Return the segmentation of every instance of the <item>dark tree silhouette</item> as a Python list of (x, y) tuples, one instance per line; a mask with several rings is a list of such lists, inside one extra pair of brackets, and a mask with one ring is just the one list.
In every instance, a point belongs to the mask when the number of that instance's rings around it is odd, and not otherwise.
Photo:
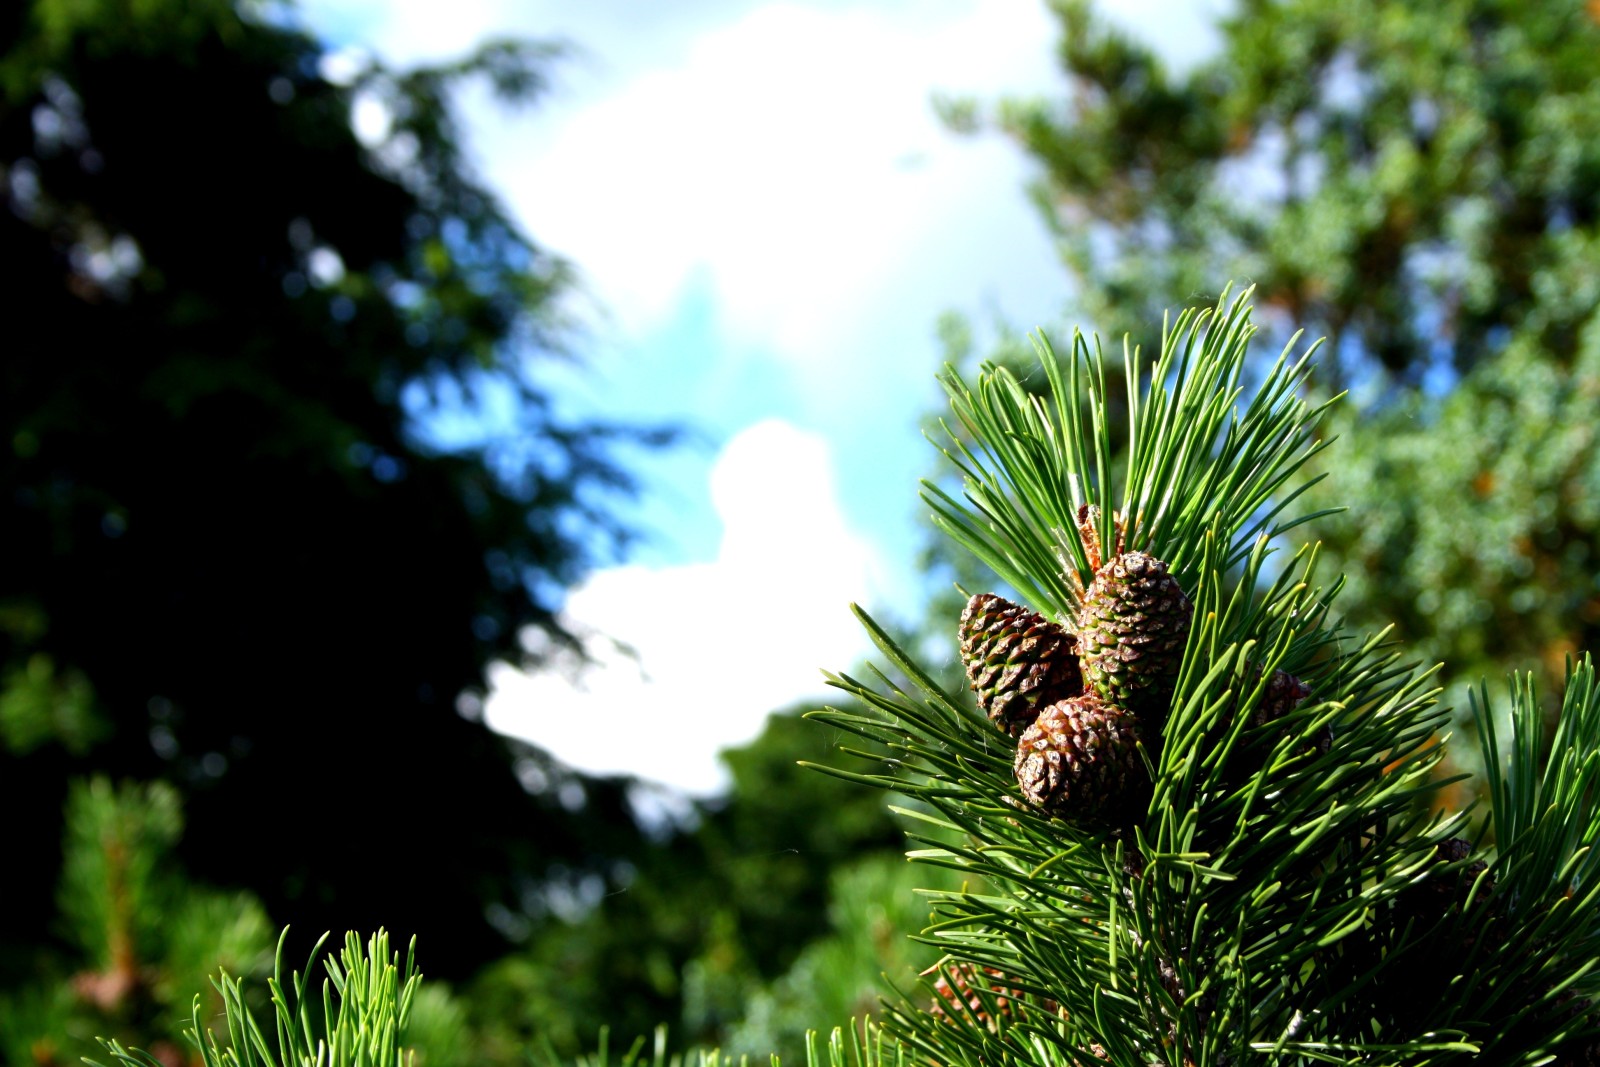
[[(48, 932), (67, 779), (89, 771), (175, 781), (190, 795), (183, 862), (199, 878), (257, 889), (273, 918), (311, 932), (382, 925), (423, 936), (432, 973), (459, 976), (504, 946), (485, 910), (516, 916), (551, 870), (603, 870), (639, 843), (620, 783), (583, 782), (588, 801), (578, 813), (520, 786), (514, 763), (543, 756), (501, 740), (468, 714), (488, 661), (526, 659), (519, 635), (532, 626), (560, 641), (559, 592), (626, 537), (607, 510), (628, 483), (616, 450), (662, 435), (559, 421), (531, 369), (558, 349), (566, 266), (522, 234), (464, 165), (447, 98), (453, 80), (482, 74), (512, 101), (536, 95), (549, 49), (497, 42), (454, 67), (397, 73), (373, 63), (337, 83), (326, 78), (317, 40), (220, 3), (37, 2), (0, 13), (0, 330), (0, 498), (5, 509), (0, 588), (0, 801), (6, 812), (0, 975), (23, 973)], [(436, 446), (421, 428), (431, 410), (473, 407), (494, 392), (516, 398), (516, 432), (456, 449)], [(366, 145), (351, 132), (351, 107), (363, 95), (381, 103), (392, 121), (381, 143)]]

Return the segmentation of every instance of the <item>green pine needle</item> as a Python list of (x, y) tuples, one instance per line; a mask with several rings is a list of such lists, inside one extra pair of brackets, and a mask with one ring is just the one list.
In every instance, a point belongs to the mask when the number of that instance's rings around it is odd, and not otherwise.
[(1114, 446), (1106, 413), (1106, 364), (1100, 348), (1075, 331), (1071, 358), (1059, 358), (1041, 333), (1035, 343), (1052, 394), (1048, 400), (1031, 394), (1009, 370), (986, 363), (974, 390), (949, 367), (941, 377), (959, 428), (945, 427), (950, 442), (943, 450), (964, 478), (964, 503), (929, 481), (923, 492), (938, 526), (985, 563), (1026, 602), (1063, 620), (1076, 616), (1079, 589), (1094, 576), (1077, 529), (1079, 508), (1091, 504), (1100, 506), (1100, 543), (1111, 544), (1114, 512), (1127, 521), (1127, 546), (1163, 558), (1186, 589), (1199, 562), (1200, 540), (1215, 524), (1228, 547), (1222, 561), (1224, 569), (1243, 561), (1261, 536), (1270, 540), (1327, 512), (1291, 514), (1295, 502), (1316, 478), (1285, 491), (1296, 473), (1326, 445), (1314, 433), (1327, 404), (1314, 407), (1297, 395), (1309, 375), (1315, 344), (1291, 362), (1296, 334), (1242, 411), (1238, 406), (1249, 341), (1254, 336), (1248, 290), (1207, 310), (1187, 309), (1164, 327), (1160, 355), (1149, 365), (1135, 346), (1124, 350), (1129, 430), (1121, 473), (1113, 477)]
[[(404, 1043), (406, 1024), (422, 977), (415, 967), (415, 940), (410, 943), (403, 966), (397, 952), (391, 953), (388, 934), (380, 929), (363, 945), (357, 933), (347, 933), (343, 951), (322, 961), (326, 974), (318, 991), (313, 982), (314, 965), (330, 935), (324, 934), (313, 949), (304, 970), (292, 972), (285, 985), (284, 948), (288, 933), (287, 927), (279, 938), (273, 977), (268, 981), (272, 1010), (272, 1037), (247, 1004), (243, 983), (223, 972), (212, 981), (223, 999), (227, 1036), (221, 1042), (201, 1018), (200, 997), (195, 996), (192, 1028), (185, 1033), (206, 1067), (408, 1067), (413, 1055)], [(147, 1052), (127, 1049), (114, 1040), (101, 1043), (121, 1067), (160, 1067)], [(106, 1067), (97, 1061), (85, 1059), (91, 1067)]]

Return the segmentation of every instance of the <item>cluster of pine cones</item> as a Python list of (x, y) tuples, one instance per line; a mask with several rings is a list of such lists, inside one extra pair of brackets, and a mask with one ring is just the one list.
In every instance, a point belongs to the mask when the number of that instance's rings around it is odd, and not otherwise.
[[(1064, 819), (1116, 822), (1140, 810), (1150, 782), (1137, 746), (1157, 742), (1182, 663), (1194, 607), (1163, 561), (1141, 551), (1124, 551), (1120, 527), (1113, 551), (1102, 554), (1096, 529), (1100, 521), (1096, 508), (1083, 508), (1078, 528), (1095, 576), (1082, 596), (1074, 631), (992, 593), (973, 596), (960, 617), (961, 656), (980, 706), (994, 723), (1018, 740), (1014, 769), (1023, 797), (1030, 803)], [(1310, 694), (1308, 686), (1280, 670), (1270, 678), (1253, 718), (1259, 723), (1286, 713)]]

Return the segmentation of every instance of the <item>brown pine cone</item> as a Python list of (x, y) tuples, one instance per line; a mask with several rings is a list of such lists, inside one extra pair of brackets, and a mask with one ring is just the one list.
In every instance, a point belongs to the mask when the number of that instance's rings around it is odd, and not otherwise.
[(1083, 685), (1073, 635), (1055, 623), (993, 593), (972, 596), (962, 614), (959, 629), (961, 656), (980, 707), (999, 726), (1014, 738), (1030, 725), (1044, 706), (1080, 693)]
[(1084, 595), (1077, 626), (1078, 645), (1085, 682), (1103, 699), (1146, 715), (1165, 713), (1181, 667), (1194, 607), (1170, 573), (1165, 562), (1136, 550), (1115, 557), (1101, 567)]
[(1019, 739), (1014, 768), (1024, 798), (1037, 807), (1064, 818), (1120, 820), (1137, 808), (1148, 787), (1148, 777), (1137, 747), (1142, 735), (1139, 721), (1130, 711), (1088, 693), (1055, 703), (1044, 709)]
[(1004, 972), (992, 967), (981, 968), (983, 979), (979, 981), (980, 967), (968, 962), (949, 962), (922, 973), (924, 977), (937, 973), (934, 985), (935, 998), (929, 1010), (934, 1016), (948, 1019), (954, 1016), (971, 1016), (991, 1030), (996, 1028), (995, 1018), (990, 1015), (984, 996), (976, 988), (981, 985), (992, 997), (991, 1001), (998, 1015), (1008, 1018), (1012, 1015), (1012, 1002), (1024, 996), (1021, 991), (1010, 988)]

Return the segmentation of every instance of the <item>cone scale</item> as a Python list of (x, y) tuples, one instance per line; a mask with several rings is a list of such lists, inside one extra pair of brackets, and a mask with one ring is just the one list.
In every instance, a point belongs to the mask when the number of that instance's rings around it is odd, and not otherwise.
[(1085, 593), (1078, 623), (1078, 646), (1086, 685), (1102, 699), (1144, 715), (1165, 713), (1180, 669), (1194, 607), (1169, 572), (1166, 563), (1138, 550), (1115, 557), (1101, 567)]
[(961, 616), (959, 632), (963, 663), (980, 706), (996, 725), (1015, 737), (1029, 727), (1043, 707), (1082, 692), (1083, 684), (1073, 635), (1059, 625), (1004, 598), (989, 593), (972, 596)]
[(1137, 746), (1143, 734), (1138, 720), (1131, 712), (1088, 693), (1047, 706), (1019, 740), (1013, 768), (1023, 796), (1030, 804), (1067, 819), (1117, 819), (1135, 806), (1147, 776)]

